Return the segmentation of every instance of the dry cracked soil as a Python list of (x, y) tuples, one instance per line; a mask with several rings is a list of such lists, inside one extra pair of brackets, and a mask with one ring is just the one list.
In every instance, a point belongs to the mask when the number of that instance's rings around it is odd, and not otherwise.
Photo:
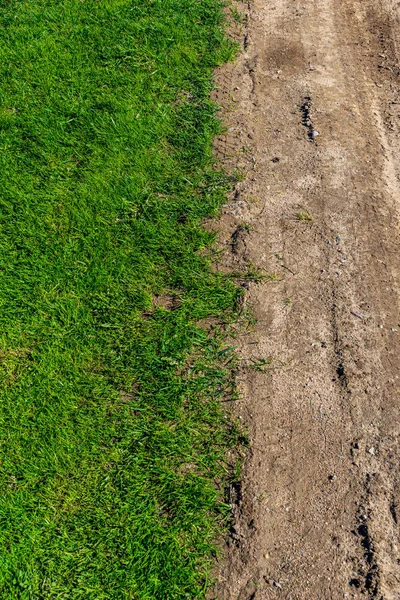
[(242, 482), (231, 489), (233, 523), (213, 596), (222, 600), (400, 599), (400, 416), (399, 412), (400, 340), (399, 296), (400, 292), (400, 3), (396, 0), (256, 0), (238, 5), (244, 21), (236, 32), (243, 48), (239, 58), (219, 71), (215, 96), (222, 109), (227, 132), (217, 140), (216, 149), (223, 163), (243, 174), (219, 222), (220, 242), (227, 250), (220, 267), (246, 271), (253, 265), (277, 276), (274, 281), (244, 282), (244, 308), (249, 308), (257, 319), (250, 332), (236, 339), (242, 367), (238, 373), (239, 398), (235, 410), (246, 425), (252, 446), (244, 463)]

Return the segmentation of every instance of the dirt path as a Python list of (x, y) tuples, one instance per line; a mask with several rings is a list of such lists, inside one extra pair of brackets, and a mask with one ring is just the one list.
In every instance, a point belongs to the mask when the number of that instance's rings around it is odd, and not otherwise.
[(282, 599), (303, 600), (357, 598), (400, 599), (400, 412), (399, 408), (400, 340), (399, 294), (400, 290), (400, 2), (388, 0), (255, 0), (240, 6), (249, 18), (243, 32), (244, 51), (238, 61), (220, 72), (217, 98), (224, 107), (228, 131), (217, 143), (224, 160), (247, 173), (225, 211), (222, 224), (222, 241), (230, 250), (230, 264), (243, 269), (252, 262), (270, 272), (279, 273), (278, 281), (246, 285), (246, 303), (259, 319), (250, 335), (239, 339), (244, 366), (238, 378), (242, 394), (237, 411), (248, 426), (252, 446), (241, 487), (231, 491), (235, 522), (216, 594), (219, 599), (240, 600)]

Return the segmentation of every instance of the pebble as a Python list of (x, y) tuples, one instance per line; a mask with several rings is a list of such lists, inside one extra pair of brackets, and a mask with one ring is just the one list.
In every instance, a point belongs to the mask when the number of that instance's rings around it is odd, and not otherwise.
[(375, 455), (375, 451), (374, 447), (372, 447), (368, 449), (368, 453), (372, 455)]

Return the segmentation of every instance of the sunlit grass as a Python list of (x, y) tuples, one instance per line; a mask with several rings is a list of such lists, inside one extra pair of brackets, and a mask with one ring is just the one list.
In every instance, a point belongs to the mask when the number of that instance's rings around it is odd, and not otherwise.
[[(231, 385), (220, 340), (199, 327), (196, 321), (212, 316), (229, 318), (238, 292), (231, 280), (213, 272), (207, 250), (214, 238), (200, 226), (202, 218), (215, 215), (224, 199), (226, 179), (212, 167), (212, 141), (219, 127), (209, 98), (213, 67), (232, 57), (233, 47), (224, 37), (221, 6), (218, 0), (64, 0), (11, 0), (1, 4), (0, 63), (0, 367), (1, 487), (0, 510), (0, 597), (9, 600), (195, 599), (205, 597), (216, 538), (227, 513), (219, 492), (228, 470), (224, 456), (238, 435), (224, 415), (220, 401)], [(169, 305), (162, 297), (177, 299)]]

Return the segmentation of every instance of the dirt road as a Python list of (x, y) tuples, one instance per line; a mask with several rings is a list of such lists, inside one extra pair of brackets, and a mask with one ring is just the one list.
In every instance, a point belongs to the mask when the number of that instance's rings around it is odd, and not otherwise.
[(240, 337), (239, 348), (243, 365), (238, 378), (241, 397), (236, 410), (248, 427), (252, 448), (245, 465), (243, 482), (231, 492), (235, 521), (215, 597), (231, 600), (291, 599), (302, 600), (357, 598), (400, 599), (400, 402), (399, 398), (400, 350), (399, 294), (400, 290), (400, 3), (396, 0), (254, 0), (239, 6), (248, 17), (240, 37), (245, 49), (236, 63), (223, 69), (218, 77), (217, 100), (223, 105), (228, 132), (217, 143), (225, 162), (245, 173), (221, 221), (221, 242), (227, 246), (230, 265), (244, 270), (252, 263), (277, 276), (277, 281), (246, 285), (245, 305), (252, 309), (258, 320), (249, 336)]

